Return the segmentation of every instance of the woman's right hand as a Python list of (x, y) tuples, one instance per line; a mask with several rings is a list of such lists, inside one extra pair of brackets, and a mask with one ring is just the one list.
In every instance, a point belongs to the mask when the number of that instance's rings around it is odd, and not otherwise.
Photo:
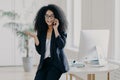
[(36, 34), (28, 31), (24, 31), (25, 34), (31, 37), (35, 38), (36, 36)]
[(38, 45), (40, 44), (36, 34), (28, 31), (24, 31), (25, 34), (34, 38), (35, 44)]

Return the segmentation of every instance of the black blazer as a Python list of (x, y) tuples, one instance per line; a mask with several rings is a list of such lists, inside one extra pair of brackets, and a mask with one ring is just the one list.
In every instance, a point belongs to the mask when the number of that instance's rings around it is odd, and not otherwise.
[[(66, 43), (66, 39), (67, 35), (65, 32), (59, 32), (60, 35), (57, 37), (55, 37), (55, 34), (53, 29), (52, 33), (50, 47), (50, 52), (53, 64), (55, 66), (62, 72), (63, 72), (63, 73), (68, 71), (69, 69), (68, 63), (65, 54), (64, 56), (64, 51), (63, 50)], [(39, 54), (41, 55), (40, 62), (38, 68), (38, 69), (42, 69), (41, 68), (43, 64), (43, 61), (45, 56), (46, 46), (46, 38), (47, 34), (45, 33), (41, 34), (36, 36), (38, 37), (40, 44), (37, 46), (36, 44), (35, 46), (38, 53)]]

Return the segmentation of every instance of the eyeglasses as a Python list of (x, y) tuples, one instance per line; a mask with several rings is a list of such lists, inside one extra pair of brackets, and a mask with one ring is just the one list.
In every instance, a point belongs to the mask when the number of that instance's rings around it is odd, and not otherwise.
[(45, 17), (46, 19), (50, 19), (48, 18), (53, 19), (54, 19), (54, 15), (53, 14), (51, 15), (46, 14)]

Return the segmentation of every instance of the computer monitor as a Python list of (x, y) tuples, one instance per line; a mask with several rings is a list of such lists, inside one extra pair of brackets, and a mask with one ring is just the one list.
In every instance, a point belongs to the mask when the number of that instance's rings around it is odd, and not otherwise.
[(107, 59), (108, 48), (109, 44), (108, 46), (109, 42), (109, 30), (81, 30), (80, 35), (80, 43), (79, 48), (78, 59), (81, 61), (88, 61), (86, 62), (94, 61), (92, 62), (96, 64), (96, 61), (98, 61), (97, 65), (98, 64), (102, 64), (105, 63), (105, 59)]

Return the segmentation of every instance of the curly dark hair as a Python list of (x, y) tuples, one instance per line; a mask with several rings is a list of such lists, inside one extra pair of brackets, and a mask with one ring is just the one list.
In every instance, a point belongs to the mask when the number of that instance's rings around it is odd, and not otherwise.
[(61, 8), (53, 4), (51, 4), (47, 6), (43, 6), (38, 12), (35, 18), (34, 23), (34, 27), (35, 31), (38, 31), (36, 32), (41, 34), (42, 32), (46, 32), (48, 28), (48, 26), (46, 22), (45, 21), (45, 15), (48, 10), (50, 10), (54, 13), (55, 19), (56, 17), (59, 21), (58, 31), (61, 32), (62, 31), (66, 31), (67, 27), (67, 20), (63, 11)]

